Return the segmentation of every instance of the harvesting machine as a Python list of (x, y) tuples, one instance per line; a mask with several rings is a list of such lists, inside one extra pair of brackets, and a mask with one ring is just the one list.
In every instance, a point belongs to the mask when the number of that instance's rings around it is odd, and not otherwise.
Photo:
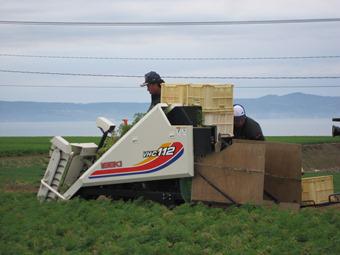
[(301, 145), (292, 144), (250, 141), (233, 139), (233, 102), (232, 85), (174, 85), (162, 84), (162, 103), (157, 105), (101, 156), (97, 158), (97, 151), (102, 145), (106, 137), (114, 132), (115, 125), (104, 118), (98, 118), (97, 125), (104, 134), (99, 146), (93, 143), (70, 143), (60, 136), (54, 137), (51, 141), (50, 159), (37, 196), (41, 201), (58, 199), (68, 200), (74, 197), (95, 198), (102, 195), (115, 199), (130, 199), (142, 197), (166, 204), (179, 204), (185, 201), (198, 201), (211, 204), (242, 204), (246, 203), (259, 204), (277, 203), (298, 207), (301, 201)]

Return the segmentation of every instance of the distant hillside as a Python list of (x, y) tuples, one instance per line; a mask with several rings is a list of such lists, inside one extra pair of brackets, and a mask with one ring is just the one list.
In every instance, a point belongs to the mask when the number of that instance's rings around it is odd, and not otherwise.
[(248, 115), (263, 119), (266, 118), (325, 118), (340, 117), (340, 97), (333, 97), (312, 95), (300, 93), (293, 93), (282, 96), (270, 95), (253, 99), (235, 99), (234, 102), (241, 104), (245, 107)]
[[(85, 104), (63, 103), (20, 102), (14, 102), (0, 101), (0, 122), (41, 121), (93, 121), (100, 115), (119, 122), (124, 118), (132, 119), (134, 114), (138, 112), (146, 112), (150, 103), (93, 103)], [(282, 96), (270, 95), (259, 98), (251, 99), (234, 99), (235, 103), (239, 103), (245, 106), (247, 114), (256, 118), (325, 118), (340, 117), (340, 97), (329, 97), (310, 95), (299, 93), (295, 93)]]

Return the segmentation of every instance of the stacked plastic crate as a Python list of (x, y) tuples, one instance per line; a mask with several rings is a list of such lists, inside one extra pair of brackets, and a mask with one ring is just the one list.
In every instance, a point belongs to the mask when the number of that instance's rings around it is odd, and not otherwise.
[(203, 119), (202, 121), (203, 125), (217, 125), (217, 133), (222, 137), (233, 136), (233, 85), (229, 84), (214, 85), (206, 84), (162, 84), (161, 102), (169, 104), (181, 104), (187, 106), (202, 106)]
[(302, 181), (302, 201), (306, 204), (308, 204), (308, 202), (312, 202), (316, 204), (321, 204), (330, 202), (330, 197), (334, 192), (333, 177), (332, 175), (328, 175), (326, 176), (322, 176), (303, 178)]

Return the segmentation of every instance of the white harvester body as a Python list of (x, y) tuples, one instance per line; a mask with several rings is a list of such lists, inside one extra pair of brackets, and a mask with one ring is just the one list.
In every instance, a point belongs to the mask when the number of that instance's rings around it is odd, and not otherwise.
[[(59, 198), (66, 199), (72, 198), (81, 187), (108, 185), (123, 183), (140, 182), (188, 177), (193, 177), (194, 173), (193, 144), (193, 126), (174, 126), (170, 124), (162, 108), (168, 106), (165, 104), (158, 104), (149, 112), (104, 154), (84, 171), (84, 170), (94, 158), (96, 153), (96, 145), (92, 144), (68, 144), (62, 137), (56, 137), (52, 139), (52, 151), (50, 163), (42, 180), (38, 196), (40, 200)], [(61, 192), (66, 188), (65, 192)]]

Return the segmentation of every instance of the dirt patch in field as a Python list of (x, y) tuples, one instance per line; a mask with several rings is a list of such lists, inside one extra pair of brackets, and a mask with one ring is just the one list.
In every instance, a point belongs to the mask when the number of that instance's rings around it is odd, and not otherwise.
[(340, 172), (340, 143), (327, 143), (323, 144), (302, 145), (302, 166), (305, 172), (311, 171), (315, 171), (320, 170), (318, 171), (336, 172)]
[(21, 167), (28, 167), (34, 165), (45, 165), (47, 166), (49, 159), (48, 154), (44, 155), (38, 154), (40, 155), (14, 156), (4, 157), (0, 157), (0, 168), (11, 167), (16, 167), (14, 168)]
[(11, 184), (7, 184), (3, 186), (3, 191), (6, 192), (15, 192), (32, 193), (37, 193), (38, 191), (38, 187), (34, 186), (36, 185), (21, 183), (13, 183)]

